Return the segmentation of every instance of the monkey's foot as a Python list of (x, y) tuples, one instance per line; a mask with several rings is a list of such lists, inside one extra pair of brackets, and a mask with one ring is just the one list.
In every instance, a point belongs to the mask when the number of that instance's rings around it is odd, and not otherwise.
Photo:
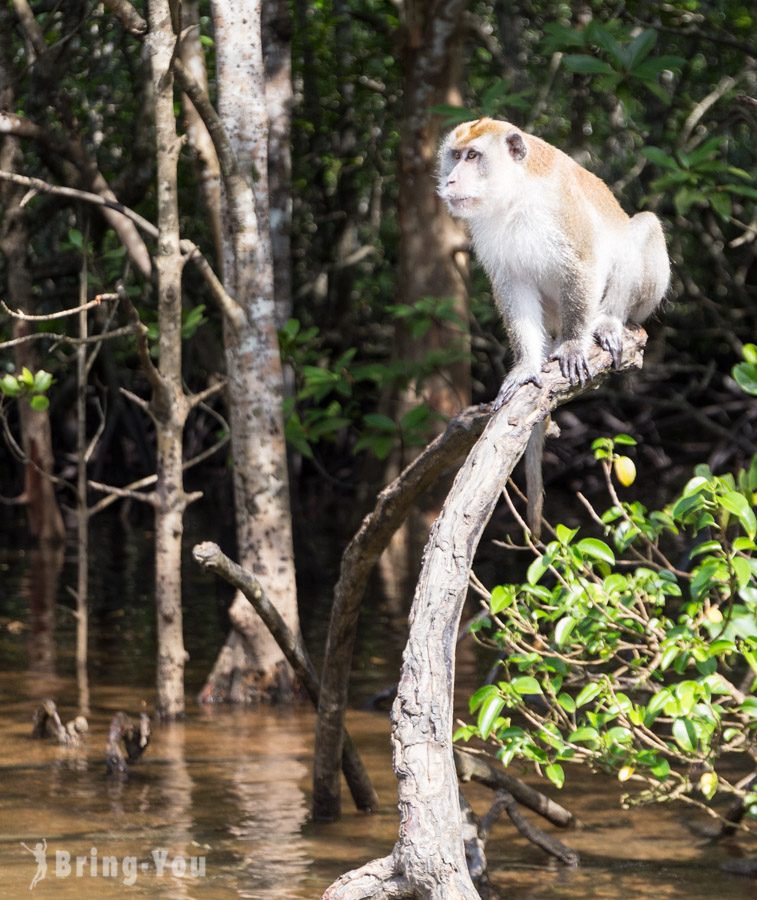
[(493, 411), (496, 411), (511, 399), (519, 388), (526, 384), (531, 383), (541, 388), (542, 382), (539, 373), (530, 370), (514, 368), (506, 377), (501, 386), (496, 398), (491, 405)]
[(561, 374), (573, 384), (578, 383), (583, 384), (592, 377), (586, 356), (586, 351), (583, 342), (576, 340), (566, 340), (555, 351), (550, 358), (558, 360)]
[(614, 369), (619, 369), (622, 361), (622, 340), (623, 326), (621, 320), (614, 316), (603, 314), (596, 321), (593, 329), (595, 337), (602, 348), (611, 354)]

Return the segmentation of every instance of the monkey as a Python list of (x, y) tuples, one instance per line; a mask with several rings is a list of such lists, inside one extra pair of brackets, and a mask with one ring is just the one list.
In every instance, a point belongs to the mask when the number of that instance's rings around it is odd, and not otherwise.
[[(507, 402), (523, 384), (541, 385), (540, 373), (548, 359), (557, 359), (562, 375), (572, 383), (584, 383), (591, 377), (586, 354), (594, 338), (610, 353), (615, 367), (620, 366), (624, 323), (641, 323), (659, 307), (670, 283), (670, 264), (660, 219), (649, 211), (628, 217), (606, 184), (554, 146), (505, 121), (483, 118), (458, 125), (440, 143), (437, 192), (452, 215), (467, 222), (476, 256), (486, 272), (513, 351), (514, 361), (492, 405), (494, 412)], [(538, 537), (541, 514), (541, 461), (544, 427), (535, 428), (527, 450), (526, 461), (529, 502), (529, 528)]]

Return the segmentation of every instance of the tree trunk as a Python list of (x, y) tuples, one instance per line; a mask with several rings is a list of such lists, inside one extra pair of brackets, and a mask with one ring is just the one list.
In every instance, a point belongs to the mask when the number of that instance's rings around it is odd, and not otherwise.
[[(55, 544), (64, 541), (65, 529), (51, 476), (55, 467), (48, 411), (36, 411), (23, 399), (18, 403), (22, 445), (26, 458), (24, 469), (24, 492), (30, 531), (33, 537), (45, 543)], [(2, 220), (0, 224), (0, 249), (6, 261), (6, 301), (14, 308), (33, 314), (35, 309), (28, 255), (30, 240), (22, 201), (27, 191), (10, 183), (4, 183), (0, 188), (0, 203), (2, 207)], [(9, 110), (14, 108), (12, 49), (10, 42), (13, 17), (9, 9), (0, 10), (0, 109)], [(16, 172), (21, 156), (20, 142), (16, 137), (6, 136), (0, 146), (0, 169)], [(16, 371), (20, 372), (24, 366), (35, 372), (40, 366), (39, 355), (32, 341), (15, 346), (14, 353)], [(17, 338), (33, 332), (32, 323), (15, 320), (12, 337)]]
[(274, 290), (277, 326), (281, 328), (292, 314), (291, 243), (290, 236), (292, 208), (291, 179), (291, 109), (293, 101), (291, 51), (292, 24), (287, 0), (263, 0), (262, 11), (263, 47), (265, 74), (265, 92), (268, 121), (268, 143), (269, 215), (274, 278)]
[(184, 670), (186, 655), (183, 642), (181, 592), (181, 551), (184, 511), (188, 502), (183, 487), (183, 430), (188, 407), (181, 380), (181, 290), (182, 260), (179, 247), (177, 164), (180, 145), (176, 133), (173, 103), (173, 79), (171, 64), (175, 42), (168, 0), (150, 0), (147, 44), (150, 58), (155, 109), (155, 129), (157, 172), (157, 215), (159, 232), (155, 260), (158, 297), (160, 375), (153, 380), (153, 392), (150, 407), (157, 429), (157, 483), (155, 492), (156, 566), (156, 588), (158, 655), (157, 679), (158, 713), (163, 719), (172, 719), (184, 714)]
[[(224, 204), (224, 284), (229, 294), (236, 298), (244, 314), (224, 322), (233, 459), (237, 534), (240, 563), (259, 577), (268, 595), (292, 631), (299, 632), (282, 406), (283, 380), (277, 335), (270, 236), (268, 227), (267, 128), (264, 73), (261, 42), (261, 0), (240, 4), (225, 0), (213, 2), (218, 90), (218, 113), (230, 141), (242, 179), (229, 197), (228, 184)], [(291, 669), (260, 619), (254, 635), (247, 634), (248, 670), (244, 675), (247, 699), (284, 699), (291, 691)], [(248, 603), (240, 594), (234, 603)]]
[[(458, 360), (445, 362), (424, 379), (420, 391), (414, 383), (402, 390), (390, 415), (397, 420), (423, 400), (444, 418), (453, 416), (470, 403), (471, 391), (466, 277), (467, 271), (467, 239), (462, 228), (450, 217), (436, 193), (436, 159), (441, 134), (439, 117), (428, 111), (435, 104), (459, 104), (461, 99), (459, 87), (462, 74), (461, 29), (466, 0), (407, 0), (403, 25), (403, 112), (398, 173), (399, 272), (398, 279), (398, 303), (414, 307), (422, 298), (452, 299), (460, 324), (436, 320), (422, 338), (412, 338), (403, 322), (397, 324), (396, 358), (411, 365), (420, 363), (431, 353), (458, 353)], [(410, 578), (412, 584), (427, 530), (443, 498), (443, 492), (426, 503), (426, 513), (397, 531), (381, 561), (382, 577), (390, 597), (398, 594)], [(417, 448), (407, 448), (392, 455), (384, 481), (394, 478), (417, 455)]]
[[(186, 94), (182, 94), (183, 113), (188, 141), (194, 153), (199, 182), (205, 208), (207, 212), (217, 272), (221, 272), (223, 253), (221, 215), (221, 183), (219, 162), (210, 135), (200, 116)], [(199, 0), (182, 0), (182, 29), (188, 29), (181, 43), (180, 51), (182, 63), (207, 93), (209, 89), (204, 54), (200, 39), (199, 22), (200, 18)]]

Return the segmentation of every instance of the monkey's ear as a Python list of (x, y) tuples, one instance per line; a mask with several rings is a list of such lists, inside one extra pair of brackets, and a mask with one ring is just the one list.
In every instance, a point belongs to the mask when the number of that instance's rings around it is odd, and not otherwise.
[(527, 153), (527, 149), (522, 135), (518, 132), (513, 131), (506, 135), (506, 140), (511, 157), (516, 161), (520, 161), (524, 159)]

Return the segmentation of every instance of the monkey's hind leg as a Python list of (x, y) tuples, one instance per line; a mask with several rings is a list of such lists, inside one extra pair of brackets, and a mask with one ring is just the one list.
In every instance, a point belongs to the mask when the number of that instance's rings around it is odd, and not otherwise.
[(664, 233), (659, 219), (652, 212), (641, 212), (632, 217), (628, 226), (631, 236), (632, 245), (637, 248), (639, 266), (630, 306), (626, 314), (626, 320), (640, 324), (654, 312), (660, 304), (668, 290), (670, 279), (670, 265)]
[(609, 313), (603, 313), (595, 320), (592, 330), (599, 345), (611, 355), (614, 369), (620, 368), (622, 355), (622, 346), (623, 324), (621, 319)]

